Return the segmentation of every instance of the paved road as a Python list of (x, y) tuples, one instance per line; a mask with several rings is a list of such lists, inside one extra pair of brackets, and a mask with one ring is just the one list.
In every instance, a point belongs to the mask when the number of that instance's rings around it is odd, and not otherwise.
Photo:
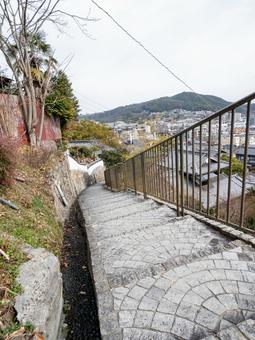
[(144, 200), (130, 193), (112, 193), (97, 184), (84, 191), (79, 200), (85, 220), (92, 261), (92, 266), (98, 303), (102, 339), (163, 339), (223, 339), (255, 339), (255, 250), (242, 241), (230, 239), (190, 216), (176, 217), (175, 211), (166, 206), (159, 205), (151, 200)]

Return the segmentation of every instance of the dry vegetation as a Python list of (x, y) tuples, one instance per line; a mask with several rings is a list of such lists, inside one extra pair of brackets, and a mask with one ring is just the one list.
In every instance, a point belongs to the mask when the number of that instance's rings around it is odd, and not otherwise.
[(7, 256), (9, 260), (4, 256), (0, 254), (0, 339), (13, 339), (8, 337), (9, 334), (19, 329), (22, 335), (23, 339), (29, 339), (32, 333), (31, 324), (21, 329), (19, 324), (15, 321), (15, 313), (13, 308), (15, 295), (21, 291), (15, 280), (19, 266), (28, 259), (20, 250), (20, 244), (25, 243), (32, 245), (34, 247), (43, 247), (59, 255), (62, 242), (62, 229), (56, 218), (53, 199), (50, 186), (50, 171), (56, 161), (56, 157), (50, 154), (52, 153), (28, 149), (17, 150), (16, 157), (19, 160), (14, 171), (12, 170), (7, 182), (5, 180), (0, 187), (0, 196), (17, 206), (18, 210), (11, 209), (9, 206), (0, 205), (0, 248)]

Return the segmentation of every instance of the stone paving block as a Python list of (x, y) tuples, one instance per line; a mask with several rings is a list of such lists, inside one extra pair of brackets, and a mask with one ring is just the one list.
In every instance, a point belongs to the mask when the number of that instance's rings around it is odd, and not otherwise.
[(222, 286), (226, 293), (238, 293), (238, 289), (237, 282), (235, 281), (227, 280), (223, 280), (221, 281), (220, 281)]
[(133, 325), (134, 318), (136, 313), (136, 310), (127, 310), (123, 311), (120, 311), (119, 314), (119, 324), (121, 328), (132, 327)]
[(236, 297), (237, 304), (240, 309), (243, 309), (251, 311), (255, 310), (255, 296), (239, 294)]
[(179, 279), (178, 281), (174, 283), (171, 287), (174, 289), (178, 289), (177, 290), (182, 292), (186, 292), (190, 289), (190, 285), (186, 282), (185, 281), (184, 279)]
[(171, 333), (172, 333), (182, 338), (183, 339), (187, 339), (187, 340), (191, 339), (192, 333), (193, 335), (194, 323), (190, 321), (183, 318), (176, 317), (175, 320), (174, 324), (172, 328)]
[(189, 303), (182, 302), (179, 306), (176, 313), (178, 316), (183, 317), (191, 321), (194, 321), (198, 312), (201, 306), (193, 305)]
[(236, 327), (232, 327), (230, 328), (225, 329), (221, 331), (216, 335), (222, 340), (247, 340), (247, 339)]
[(218, 295), (217, 298), (228, 310), (234, 309), (238, 309), (238, 307), (236, 299), (234, 294), (220, 294), (222, 295)]
[(249, 282), (255, 282), (255, 272), (247, 271), (241, 271), (244, 279), (244, 281)]
[(216, 314), (220, 315), (224, 313), (226, 309), (227, 308), (218, 301), (215, 297), (211, 297), (203, 303), (203, 306), (209, 310), (215, 313)]
[(158, 302), (146, 296), (144, 296), (141, 301), (138, 308), (142, 310), (152, 311), (156, 311), (158, 304)]
[(137, 286), (135, 286), (129, 291), (128, 296), (134, 299), (139, 300), (140, 300), (147, 291), (146, 289), (136, 285)]
[(212, 282), (207, 282), (206, 285), (207, 287), (214, 295), (223, 294), (224, 292), (223, 288), (219, 281), (210, 281)]
[(243, 281), (243, 277), (241, 272), (239, 271), (241, 270), (226, 270), (225, 272), (227, 280), (232, 280)]
[(194, 325), (193, 334), (191, 338), (193, 340), (203, 339), (203, 340), (207, 339), (208, 340), (219, 340), (219, 339), (209, 334), (213, 333), (213, 332), (204, 327), (196, 324)]
[(138, 281), (137, 283), (138, 285), (143, 287), (145, 288), (149, 288), (154, 284), (155, 280), (154, 278), (149, 277), (145, 277), (145, 278)]
[(170, 290), (164, 295), (164, 298), (174, 303), (179, 304), (180, 302), (183, 298), (185, 294), (185, 293), (174, 288)]
[(171, 286), (171, 281), (163, 277), (158, 280), (157, 281), (155, 284), (155, 286), (161, 289), (166, 290)]
[(192, 291), (190, 291), (184, 296), (183, 301), (191, 304), (200, 306), (202, 304), (203, 300), (203, 298), (194, 292)]
[(157, 310), (159, 312), (173, 314), (173, 315), (175, 314), (178, 307), (178, 304), (169, 301), (164, 298), (162, 298), (159, 303)]
[(123, 310), (133, 309), (137, 309), (139, 302), (139, 301), (129, 297), (125, 297), (122, 303), (121, 308)]
[(142, 330), (137, 329), (133, 328), (125, 328), (123, 332), (123, 340), (139, 340), (141, 335), (142, 335)]
[(214, 285), (216, 281), (211, 281), (213, 282), (208, 282), (205, 284), (199, 285), (193, 288), (192, 287), (192, 292), (193, 291), (204, 299), (208, 299), (209, 297), (213, 296), (212, 290), (208, 289), (208, 284)]
[(231, 261), (231, 265), (232, 269), (242, 270), (246, 270), (247, 272), (248, 268), (248, 264), (244, 261), (240, 261), (240, 260), (238, 261)]
[(152, 311), (142, 311), (138, 310), (135, 317), (134, 323), (134, 327), (143, 328), (150, 328), (150, 327), (154, 314)]
[(231, 268), (230, 263), (230, 261), (228, 260), (214, 260), (215, 266), (216, 268), (223, 269), (229, 269)]
[(238, 325), (239, 330), (249, 339), (255, 339), (255, 320), (251, 320), (251, 319), (243, 322)]
[(223, 259), (228, 260), (238, 260), (238, 254), (234, 252), (224, 252), (222, 253)]
[(255, 295), (255, 283), (243, 282), (238, 282), (238, 285), (239, 291), (241, 294), (254, 295)]
[(164, 290), (158, 288), (153, 286), (148, 292), (146, 295), (146, 296), (151, 298), (157, 301), (161, 301), (160, 300), (164, 295), (165, 294)]
[(199, 311), (198, 313), (195, 321), (200, 325), (204, 326), (213, 331), (217, 331), (219, 326), (219, 317), (214, 313), (202, 307)]
[(225, 312), (223, 318), (224, 316), (224, 319), (232, 323), (233, 324), (237, 324), (243, 321), (244, 321), (244, 316), (241, 310), (229, 310)]
[(225, 271), (222, 269), (217, 269), (215, 270), (210, 270), (210, 272), (214, 278), (214, 279), (219, 280), (223, 279), (224, 281), (226, 278)]
[(166, 332), (170, 333), (174, 320), (174, 316), (169, 314), (165, 314), (157, 312), (156, 313), (153, 319), (152, 325), (152, 329), (154, 329), (162, 332)]

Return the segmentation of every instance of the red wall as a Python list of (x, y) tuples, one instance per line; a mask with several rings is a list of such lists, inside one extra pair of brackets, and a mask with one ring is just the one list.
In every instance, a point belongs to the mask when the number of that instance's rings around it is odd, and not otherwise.
[[(17, 96), (5, 94), (0, 94), (0, 135), (6, 135), (20, 139), (22, 144), (27, 144), (28, 142), (27, 136), (25, 132), (25, 126), (24, 121), (22, 116), (22, 112), (19, 105), (19, 100)], [(43, 126), (42, 142), (45, 144), (54, 142), (61, 139), (61, 132), (59, 119), (54, 119), (46, 115), (45, 114), (44, 127)], [(39, 130), (39, 125), (41, 114), (40, 107), (38, 104), (38, 123), (36, 127), (36, 133), (38, 136)]]

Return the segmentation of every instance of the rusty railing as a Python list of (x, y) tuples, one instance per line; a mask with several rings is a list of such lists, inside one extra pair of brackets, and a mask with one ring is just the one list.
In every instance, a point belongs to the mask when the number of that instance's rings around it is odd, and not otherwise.
[[(243, 228), (245, 220), (245, 202), (248, 190), (246, 181), (251, 113), (255, 115), (251, 108), (254, 108), (255, 92), (237, 102), (230, 105), (158, 144), (151, 147), (121, 164), (105, 169), (105, 183), (108, 188), (119, 191), (128, 189), (137, 192), (143, 193), (144, 198), (151, 196), (173, 204), (176, 208), (178, 216), (183, 215), (185, 209), (218, 221)], [(242, 167), (237, 176), (234, 169), (235, 136), (239, 136), (243, 151)], [(222, 160), (223, 149), (227, 156)], [(241, 128), (238, 122), (240, 116), (242, 121)], [(222, 148), (229, 144), (229, 149)]]

